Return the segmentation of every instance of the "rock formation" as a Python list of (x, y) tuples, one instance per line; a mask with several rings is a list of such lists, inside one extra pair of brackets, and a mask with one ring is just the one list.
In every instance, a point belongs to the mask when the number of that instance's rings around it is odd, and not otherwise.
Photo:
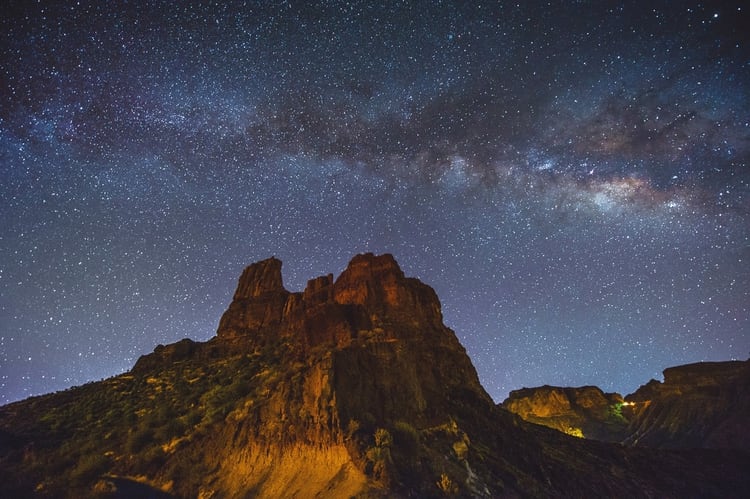
[(616, 442), (622, 441), (627, 435), (627, 420), (622, 416), (623, 397), (616, 393), (605, 393), (597, 387), (591, 386), (574, 388), (566, 387), (555, 387), (546, 385), (538, 388), (525, 388), (512, 391), (507, 399), (501, 404), (503, 408), (521, 416), (524, 420), (549, 427), (577, 437)]
[[(443, 324), (439, 300), (432, 289), (416, 279), (407, 278), (391, 256), (357, 255), (336, 281), (331, 274), (310, 280), (302, 293), (284, 290), (279, 259), (272, 258), (252, 265), (243, 272), (232, 301), (220, 322), (216, 337), (204, 343), (187, 340), (161, 347), (140, 358), (130, 373), (56, 394), (34, 398), (0, 408), (0, 496), (99, 497), (160, 496), (216, 498), (253, 497), (627, 497), (729, 496), (750, 486), (750, 456), (740, 453), (646, 451), (573, 438), (529, 423), (495, 405), (481, 386), (471, 362), (453, 332)], [(572, 402), (581, 408), (597, 397), (581, 394)]]
[(630, 423), (625, 443), (642, 446), (673, 448), (690, 448), (694, 447), (743, 449), (750, 452), (750, 361), (735, 361), (731, 362), (705, 362), (664, 369), (664, 382), (651, 381), (626, 398), (628, 406), (624, 412)]
[(669, 368), (664, 371), (664, 383), (652, 380), (624, 398), (618, 394), (605, 394), (597, 387), (568, 388), (547, 386), (514, 390), (501, 406), (528, 421), (581, 437), (645, 447), (738, 449), (750, 452), (750, 361), (699, 363)]

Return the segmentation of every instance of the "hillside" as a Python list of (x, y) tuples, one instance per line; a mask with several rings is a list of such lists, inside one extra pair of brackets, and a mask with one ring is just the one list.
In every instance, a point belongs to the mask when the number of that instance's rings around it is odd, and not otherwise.
[(617, 393), (605, 394), (598, 387), (583, 387), (577, 388), (544, 386), (514, 390), (501, 406), (528, 421), (574, 435), (597, 440), (616, 442), (637, 446), (665, 448), (701, 448), (734, 449), (750, 452), (750, 361), (728, 361), (724, 362), (706, 362), (668, 368), (664, 372), (664, 382), (652, 380), (624, 398)]
[(391, 256), (357, 255), (337, 280), (330, 275), (312, 279), (303, 292), (292, 293), (283, 288), (280, 261), (273, 258), (251, 265), (242, 274), (232, 301), (220, 322), (216, 337), (203, 343), (186, 340), (158, 348), (138, 361), (131, 372), (107, 380), (0, 407), (0, 496), (7, 497), (289, 497), (683, 497), (687, 496), (730, 497), (750, 488), (750, 456), (743, 452), (723, 450), (664, 451), (620, 446), (579, 439), (529, 423), (494, 404), (481, 386), (471, 362), (453, 332), (443, 324), (439, 300), (430, 287), (405, 275)]

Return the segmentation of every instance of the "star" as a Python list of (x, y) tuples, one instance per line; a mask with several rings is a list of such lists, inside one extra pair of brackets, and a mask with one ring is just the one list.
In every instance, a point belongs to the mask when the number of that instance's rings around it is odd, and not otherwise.
[(582, 10), (565, 2), (514, 4), (478, 2), (455, 5), (425, 3), (286, 3), (273, 7), (239, 2), (123, 5), (13, 2), (0, 22), (0, 211), (0, 404), (121, 373), (158, 344), (212, 338), (242, 268), (274, 254), (284, 262), (284, 284), (297, 291), (315, 276), (341, 272), (356, 252), (393, 253), (406, 273), (435, 288), (442, 301), (444, 318), (466, 347), (485, 387), (497, 402), (521, 386), (594, 384), (626, 395), (673, 364), (746, 357), (750, 347), (750, 254), (750, 112), (746, 8), (692, 1), (675, 10), (671, 4), (638, 1), (613, 7), (597, 3)]

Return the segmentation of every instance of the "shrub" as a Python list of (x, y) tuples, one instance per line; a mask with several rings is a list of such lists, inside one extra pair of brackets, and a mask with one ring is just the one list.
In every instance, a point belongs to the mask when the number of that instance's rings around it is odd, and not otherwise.
[(178, 419), (169, 419), (163, 426), (156, 430), (155, 435), (156, 439), (160, 441), (167, 441), (175, 437), (183, 434), (185, 430), (185, 425)]
[(154, 436), (153, 431), (149, 428), (140, 428), (129, 434), (126, 444), (126, 449), (128, 453), (135, 454), (139, 453), (143, 448), (154, 440)]
[(84, 455), (79, 461), (76, 467), (71, 472), (71, 479), (76, 483), (81, 484), (92, 481), (107, 471), (110, 466), (110, 460), (102, 454), (95, 453), (93, 454)]
[(411, 456), (415, 455), (418, 451), (420, 443), (420, 438), (418, 430), (408, 422), (402, 421), (397, 421), (394, 426), (393, 430), (395, 443), (397, 448), (402, 449), (404, 453)]
[(359, 422), (355, 419), (350, 419), (347, 426), (346, 432), (347, 438), (352, 438), (357, 431), (359, 430), (361, 426)]
[(185, 421), (187, 426), (191, 428), (197, 425), (201, 422), (202, 418), (201, 412), (196, 409), (192, 409), (185, 417)]
[(382, 428), (378, 428), (374, 434), (375, 442), (376, 447), (389, 447), (392, 445), (393, 441), (391, 434), (386, 429)]
[(447, 474), (442, 473), (439, 481), (436, 483), (438, 487), (444, 494), (448, 495), (452, 495), (458, 493), (458, 489), (457, 485), (453, 483), (453, 482)]

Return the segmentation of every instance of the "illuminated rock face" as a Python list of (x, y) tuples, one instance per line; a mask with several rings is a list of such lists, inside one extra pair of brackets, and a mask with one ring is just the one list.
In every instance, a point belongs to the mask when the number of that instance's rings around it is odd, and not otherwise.
[(281, 293), (285, 293), (283, 285), (281, 272), (282, 262), (274, 257), (267, 259), (247, 267), (241, 275), (233, 300), (240, 300), (245, 299), (250, 300), (256, 300), (269, 294)]
[[(317, 463), (328, 460), (335, 470), (346, 470), (347, 480), (336, 485), (336, 494), (349, 497), (356, 483), (367, 489), (389, 487), (412, 480), (397, 464), (406, 459), (396, 450), (379, 449), (372, 438), (379, 428), (402, 438), (412, 438), (422, 428), (444, 425), (467, 407), (472, 411), (493, 412), (492, 400), (480, 385), (475, 369), (453, 332), (443, 324), (438, 297), (430, 287), (405, 275), (391, 255), (356, 255), (336, 281), (331, 274), (310, 280), (302, 293), (285, 291), (281, 278), (281, 263), (274, 258), (250, 265), (240, 278), (232, 303), (221, 319), (216, 338), (204, 345), (203, 350), (234, 354), (264, 352), (279, 360), (267, 382), (266, 397), (232, 415), (237, 422), (222, 429), (221, 445), (212, 448), (210, 466), (216, 469), (217, 493), (231, 496), (252, 488), (273, 497), (295, 493), (295, 488), (279, 488), (289, 477), (306, 476), (307, 495), (330, 486), (334, 477), (315, 471)], [(411, 485), (429, 491), (436, 487), (439, 474), (422, 484)]]
[[(334, 298), (337, 303), (359, 305), (365, 307), (379, 322), (394, 323), (413, 328), (412, 332), (418, 335), (429, 332), (433, 329), (444, 329), (438, 297), (433, 290), (416, 279), (406, 278), (393, 257), (389, 254), (378, 256), (367, 254), (354, 257), (347, 268), (336, 281), (334, 287)], [(424, 336), (425, 341), (438, 342), (452, 339), (454, 335), (439, 334), (433, 337)]]
[(520, 416), (527, 421), (543, 425), (576, 436), (598, 440), (618, 442), (626, 437), (627, 421), (622, 417), (623, 397), (615, 393), (605, 393), (597, 387), (591, 386), (574, 388), (566, 387), (554, 387), (549, 385), (536, 388), (526, 388), (512, 391), (507, 399), (502, 403), (502, 407)]
[(218, 338), (233, 338), (252, 335), (259, 336), (263, 334), (278, 334), (278, 329), (283, 319), (285, 307), (290, 293), (283, 288), (281, 272), (282, 262), (274, 257), (248, 266), (243, 272), (240, 278), (231, 304), (221, 319), (217, 334)]
[(339, 393), (343, 392), (339, 406), (345, 413), (364, 412), (380, 417), (390, 413), (416, 418), (425, 418), (444, 409), (445, 391), (459, 387), (488, 405), (492, 401), (480, 384), (475, 371), (454, 333), (443, 324), (439, 300), (433, 289), (416, 279), (407, 278), (391, 255), (362, 254), (354, 257), (337, 280), (329, 275), (310, 280), (302, 294), (285, 291), (281, 279), (281, 262), (273, 258), (249, 266), (242, 274), (234, 298), (219, 325), (216, 344), (225, 340), (244, 340), (251, 349), (281, 342), (286, 347), (287, 353), (307, 362), (324, 352), (332, 358), (331, 379)]
[[(453, 333), (446, 334), (438, 298), (432, 289), (415, 279), (407, 278), (391, 255), (364, 254), (355, 256), (348, 266), (334, 283), (332, 274), (310, 280), (303, 293), (292, 293), (284, 289), (281, 276), (281, 262), (273, 258), (256, 263), (246, 268), (240, 279), (232, 302), (222, 318), (217, 333), (218, 339), (233, 339), (244, 338), (257, 345), (282, 336), (293, 342), (301, 339), (304, 347), (313, 347), (321, 343), (332, 342), (342, 345), (357, 338), (358, 332), (378, 328), (391, 339), (396, 339), (392, 325), (401, 333), (411, 332), (413, 339), (418, 338), (455, 347), (457, 343)], [(304, 338), (293, 338), (301, 333)]]

